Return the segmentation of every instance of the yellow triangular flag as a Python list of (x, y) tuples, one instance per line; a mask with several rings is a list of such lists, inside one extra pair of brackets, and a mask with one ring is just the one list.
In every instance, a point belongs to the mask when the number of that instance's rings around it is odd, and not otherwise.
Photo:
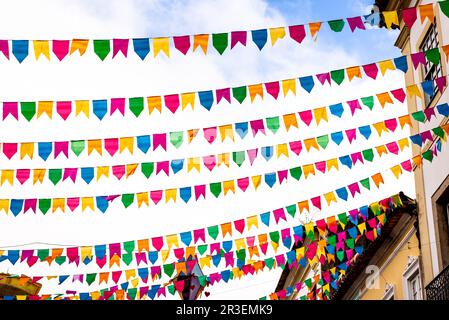
[(294, 94), (292, 95), (296, 95), (296, 80), (294, 79), (290, 79), (286, 80), (282, 80), (282, 85), (284, 97), (288, 94), (289, 90), (290, 91)]
[(70, 54), (70, 55), (77, 51), (79, 52), (80, 56), (84, 55), (84, 54), (86, 51), (88, 46), (89, 40), (85, 39), (73, 39), (71, 43)]
[(133, 154), (134, 138), (135, 137), (124, 137), (120, 138), (120, 145), (119, 150), (121, 154), (126, 148), (131, 153), (129, 154)]
[(407, 85), (406, 91), (407, 89), (407, 93), (409, 96), (409, 98), (413, 98), (415, 96), (422, 98), (422, 95), (419, 88), (416, 84), (408, 86)]
[(223, 187), (224, 195), (226, 195), (230, 190), (233, 193), (235, 193), (235, 181), (233, 180), (223, 181)]
[(256, 84), (254, 85), (249, 85), (248, 87), (249, 95), (250, 93), (251, 102), (253, 102), (256, 96), (260, 96), (260, 97), (263, 101), (263, 88), (262, 84)]
[(313, 164), (307, 164), (309, 165), (304, 165), (303, 168), (303, 172), (306, 179), (310, 175), (308, 174), (315, 175), (315, 168)]
[(334, 168), (338, 171), (339, 170), (339, 166), (338, 159), (336, 158), (332, 159), (330, 159), (326, 161), (326, 167), (327, 171), (329, 171), (333, 168)]
[(0, 199), (0, 213), (3, 209), (7, 215), (9, 211), (9, 199)]
[(195, 98), (195, 93), (184, 93), (182, 94), (181, 95), (181, 102), (182, 110), (183, 110), (189, 105), (191, 106), (192, 110), (194, 110)]
[(269, 29), (271, 41), (271, 44), (274, 46), (278, 39), (282, 39), (285, 37), (286, 33), (285, 28), (283, 27), (280, 27), (276, 28), (271, 28)]
[(198, 157), (194, 157), (196, 158), (188, 158), (187, 161), (187, 169), (189, 173), (192, 169), (196, 169), (198, 173), (199, 171), (200, 173), (200, 158)]
[(162, 105), (161, 96), (154, 96), (150, 97), (147, 97), (147, 102), (149, 113), (150, 115), (155, 109), (158, 110), (160, 114), (161, 112)]
[(88, 155), (90, 155), (94, 150), (100, 155), (102, 155), (102, 140), (100, 139), (96, 140), (89, 140), (87, 141), (88, 145)]
[(31, 159), (33, 159), (34, 147), (34, 143), (21, 143), (20, 150), (20, 158), (22, 159), (26, 156), (27, 156)]
[(54, 102), (52, 101), (39, 101), (38, 104), (37, 114), (37, 118), (39, 118), (42, 114), (46, 113), (49, 118), (51, 119), (52, 117), (53, 106)]
[(258, 176), (252, 176), (251, 178), (253, 185), (256, 191), (259, 186), (260, 186), (261, 182), (261, 175), (256, 175)]
[(227, 136), (228, 137), (233, 141), (234, 141), (234, 132), (233, 128), (231, 124), (227, 125), (224, 125), (219, 127), (220, 137), (221, 135), (221, 140), (223, 142)]
[(282, 144), (280, 144), (276, 145), (276, 150), (277, 158), (279, 158), (282, 156), (280, 155), (284, 155), (288, 158), (289, 157), (288, 148), (286, 143)]
[(171, 200), (173, 200), (174, 203), (176, 203), (177, 193), (177, 189), (169, 189), (165, 190), (165, 202), (167, 203)]
[(58, 211), (56, 210), (60, 208), (63, 213), (65, 210), (65, 199), (61, 198), (56, 198), (52, 199), (52, 212)]
[(327, 202), (328, 206), (333, 202), (337, 202), (337, 200), (335, 196), (334, 192), (331, 192), (324, 194), (324, 197)]
[(49, 41), (47, 40), (33, 40), (34, 50), (36, 60), (38, 60), (41, 54), (42, 54), (48, 59), (46, 60), (50, 60), (50, 54)]
[(386, 61), (379, 62), (378, 65), (380, 70), (383, 76), (386, 72), (388, 70), (394, 70), (396, 69), (394, 64), (392, 60), (384, 60)]
[(167, 57), (169, 57), (170, 52), (169, 51), (169, 39), (168, 37), (164, 37), (162, 38), (153, 38), (153, 43), (154, 57), (156, 57), (160, 51), (164, 52)]
[(327, 109), (326, 107), (322, 107), (320, 108), (314, 109), (313, 114), (314, 112), (314, 117), (317, 125), (319, 125), (320, 121), (323, 120), (326, 122), (328, 122)]
[(4, 184), (3, 183), (7, 181), (12, 186), (13, 186), (14, 176), (14, 170), (1, 170), (0, 186)]
[(138, 206), (140, 208), (142, 204), (146, 204), (144, 205), (149, 206), (149, 201), (148, 192), (141, 192), (136, 194)]
[(399, 26), (398, 16), (396, 11), (383, 11), (382, 13), (384, 17), (386, 27), (389, 29), (392, 27), (392, 24)]
[(398, 178), (399, 180), (399, 177), (402, 173), (403, 172), (401, 166), (399, 165), (395, 165), (395, 166), (391, 168), (392, 173), (393, 173), (397, 180)]
[(174, 234), (166, 236), (166, 241), (168, 248), (169, 251), (173, 245), (174, 246), (177, 248), (179, 247), (178, 236), (177, 234)]
[(255, 226), (257, 230), (258, 226), (258, 218), (255, 214), (254, 216), (247, 217), (246, 222), (248, 232), (250, 230), (252, 226)]
[(33, 184), (37, 184), (35, 183), (38, 182), (42, 183), (45, 176), (46, 169), (33, 169)]
[(109, 176), (109, 166), (101, 166), (96, 168), (97, 170), (97, 181), (103, 176), (105, 176), (107, 179)]
[(127, 164), (126, 167), (126, 177), (127, 179), (130, 175), (134, 175), (134, 173), (135, 173), (138, 166), (138, 164)]
[(94, 210), (94, 201), (93, 197), (82, 197), (81, 200), (81, 204), (82, 212), (84, 212), (86, 208), (90, 208), (93, 212)]
[(88, 120), (89, 118), (89, 101), (85, 100), (77, 100), (76, 102), (75, 100), (76, 111), (76, 115), (77, 117), (80, 113), (84, 113), (84, 114)]
[(209, 38), (209, 34), (200, 34), (198, 35), (194, 35), (193, 51), (195, 51), (199, 46), (206, 55), (207, 51)]
[(298, 128), (298, 124), (296, 114), (294, 113), (290, 114), (287, 114), (283, 116), (283, 119), (286, 130), (289, 131), (290, 127), (292, 126)]

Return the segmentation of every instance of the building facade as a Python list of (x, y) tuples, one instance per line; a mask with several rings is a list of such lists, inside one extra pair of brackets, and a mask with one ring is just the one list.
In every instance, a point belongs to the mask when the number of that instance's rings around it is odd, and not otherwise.
[[(439, 297), (449, 299), (449, 222), (449, 148), (443, 144), (438, 146), (438, 138), (422, 146), (422, 152), (437, 147), (440, 151), (439, 155), (431, 164), (427, 162), (414, 170), (416, 191), (416, 198), (418, 205), (419, 234), (421, 242), (421, 258), (422, 284), (425, 289), (425, 298), (432, 299)], [(404, 54), (408, 54), (449, 45), (449, 19), (438, 8), (436, 1), (420, 0), (390, 0), (388, 1), (378, 1), (379, 9), (388, 11), (431, 4), (435, 7), (433, 22), (427, 17), (421, 24), (420, 16), (410, 30), (399, 15), (400, 33), (395, 44)], [(447, 76), (449, 69), (447, 59), (443, 57), (438, 65), (424, 64), (415, 69), (410, 67), (405, 77), (406, 85), (414, 84)], [(449, 91), (446, 86), (441, 93), (437, 88), (433, 96), (425, 94), (422, 98), (416, 97), (408, 98), (408, 104), (409, 112), (422, 111), (449, 102)], [(430, 121), (412, 127), (413, 134), (449, 123), (447, 117), (432, 117)], [(419, 147), (414, 146), (414, 154), (420, 153)]]

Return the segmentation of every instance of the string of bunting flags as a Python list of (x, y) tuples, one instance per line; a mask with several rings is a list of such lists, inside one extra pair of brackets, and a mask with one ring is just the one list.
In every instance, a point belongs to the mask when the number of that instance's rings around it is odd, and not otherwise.
[[(321, 274), (321, 278), (326, 282), (319, 281), (320, 275), (313, 276), (315, 281), (323, 285), (323, 290), (328, 290), (328, 285), (337, 286), (336, 281), (346, 270), (355, 256), (363, 253), (364, 247), (355, 245), (364, 235), (369, 241), (374, 241), (380, 233), (382, 227), (386, 221), (385, 208), (397, 207), (401, 205), (400, 196), (396, 195), (377, 203), (371, 204), (370, 207), (374, 215), (368, 222), (370, 228), (356, 228), (348, 232), (349, 237), (346, 236), (346, 232), (341, 233), (336, 229), (328, 231), (335, 233), (327, 238), (321, 240), (313, 246), (309, 244), (307, 252), (301, 247), (283, 254), (257, 261), (251, 261), (247, 264), (207, 275), (199, 276), (199, 283), (203, 286), (211, 286), (222, 281), (226, 282), (263, 271), (267, 266), (269, 270), (278, 267), (283, 268), (287, 267), (292, 268), (298, 264), (305, 265), (314, 261), (325, 263), (336, 262), (335, 255), (339, 261), (339, 264)], [(126, 299), (133, 300), (147, 297), (153, 299), (162, 295), (166, 297), (166, 290), (173, 295), (178, 291), (182, 291), (184, 287), (184, 280), (172, 281), (168, 283), (136, 288), (140, 280), (147, 283), (149, 276), (148, 272), (138, 272), (139, 277), (129, 281), (132, 277), (136, 277), (136, 272), (125, 272), (127, 282), (121, 284), (119, 290), (117, 285), (110, 288), (92, 292), (77, 293), (76, 291), (67, 292), (70, 296), (64, 299), (97, 300), (123, 300), (127, 292)], [(63, 299), (64, 294), (29, 296), (29, 300)], [(90, 284), (95, 281), (96, 274), (90, 274), (85, 277), (89, 277)], [(355, 223), (346, 221), (340, 225), (343, 231), (347, 224)], [(311, 288), (311, 278), (302, 283)], [(25, 283), (32, 278), (20, 277), (20, 281)], [(117, 284), (121, 277), (121, 273), (113, 280)], [(83, 282), (84, 277), (78, 277), (72, 280)], [(284, 292), (280, 291), (275, 297), (282, 297)], [(20, 296), (21, 301), (28, 298), (25, 296)], [(134, 288), (128, 289), (130, 281)], [(339, 242), (335, 242), (337, 233)], [(297, 284), (293, 290), (300, 288)], [(357, 237), (354, 233), (360, 233)], [(320, 231), (321, 236), (325, 234)], [(184, 262), (188, 263), (193, 260)]]
[[(252, 236), (219, 242), (206, 243), (206, 234), (209, 238), (207, 242), (216, 241), (221, 232), (222, 238), (238, 233), (242, 236), (245, 230), (249, 231), (253, 228), (259, 229), (260, 225), (270, 226), (270, 221), (276, 225), (282, 220), (286, 221), (289, 215), (294, 220), (297, 214), (296, 205), (290, 205), (285, 208), (281, 208), (256, 216), (252, 216), (238, 220), (183, 233), (138, 240), (133, 240), (124, 242), (90, 246), (44, 249), (6, 250), (0, 251), (0, 261), (9, 261), (13, 266), (18, 262), (26, 261), (30, 267), (37, 262), (47, 262), (50, 266), (54, 261), (59, 265), (68, 262), (77, 264), (81, 262), (86, 265), (90, 264), (94, 260), (101, 269), (109, 262), (110, 268), (115, 264), (120, 265), (120, 260), (112, 259), (116, 254), (127, 266), (132, 262), (134, 253), (136, 264), (153, 265), (161, 259), (163, 264), (168, 259), (171, 251), (178, 260), (187, 259), (196, 254), (202, 256), (208, 251), (210, 255), (217, 253), (228, 252), (234, 248), (238, 250), (247, 247), (253, 247), (257, 236)], [(279, 237), (279, 232), (270, 232), (270, 240), (278, 243), (280, 238), (286, 247), (291, 245), (291, 240), (287, 234), (293, 234), (295, 244), (303, 242), (306, 237), (313, 242), (316, 229), (322, 237), (326, 231), (336, 233), (339, 225), (344, 229), (349, 219), (353, 224), (358, 225), (358, 221), (367, 221), (369, 216), (369, 210), (377, 214), (378, 210), (377, 201), (327, 218), (300, 224), (295, 227), (282, 229)], [(258, 234), (257, 239), (259, 243), (265, 243), (268, 238), (268, 234)], [(308, 205), (301, 204), (301, 212), (309, 210)], [(378, 201), (385, 202), (391, 198), (396, 199), (398, 194)], [(262, 247), (262, 252), (267, 251)], [(150, 242), (151, 247), (155, 250), (150, 250)], [(186, 246), (182, 247), (180, 243)], [(288, 214), (286, 217), (285, 210)]]
[[(69, 55), (78, 52), (81, 56), (85, 54), (91, 42), (96, 55), (103, 61), (110, 55), (112, 48), (112, 59), (121, 54), (127, 58), (131, 41), (135, 53), (140, 59), (144, 60), (152, 50), (154, 57), (161, 53), (170, 58), (170, 48), (175, 48), (184, 55), (195, 51), (199, 48), (207, 55), (210, 42), (217, 52), (221, 55), (228, 49), (230, 41), (230, 50), (238, 45), (247, 46), (249, 35), (258, 49), (262, 50), (268, 41), (268, 34), (272, 47), (281, 39), (286, 38), (287, 32), (291, 39), (300, 44), (307, 37), (306, 26), (309, 30), (309, 35), (312, 39), (316, 38), (323, 24), (327, 24), (332, 32), (342, 32), (346, 24), (353, 33), (357, 29), (366, 31), (365, 24), (378, 25), (382, 19), (388, 29), (394, 25), (399, 26), (398, 11), (385, 11), (384, 12), (333, 20), (322, 22), (312, 22), (305, 25), (295, 25), (247, 31), (237, 31), (207, 34), (202, 34), (166, 37), (122, 39), (104, 39), (40, 40), (0, 40), (0, 52), (9, 60), (12, 54), (20, 64), (29, 56), (31, 44), (37, 61), (42, 56), (50, 60), (50, 50), (61, 61)], [(401, 10), (402, 18), (410, 29), (417, 19), (419, 13), (421, 24), (427, 19), (433, 23), (435, 5), (431, 3)], [(439, 1), (438, 6), (445, 16), (449, 18), (449, 1)]]
[[(189, 173), (194, 170), (201, 172), (201, 164), (210, 171), (219, 168), (223, 163), (228, 169), (232, 163), (240, 167), (247, 161), (251, 167), (260, 155), (267, 162), (273, 159), (275, 153), (277, 159), (283, 156), (288, 158), (300, 155), (302, 151), (294, 148), (299, 141), (291, 141), (273, 146), (268, 146), (240, 151), (234, 151), (226, 153), (183, 159), (170, 160), (117, 165), (113, 166), (105, 166), (74, 168), (62, 168), (12, 169), (0, 169), (0, 186), (7, 182), (13, 187), (15, 178), (22, 185), (28, 181), (34, 184), (41, 183), (46, 179), (56, 185), (61, 182), (68, 181), (75, 183), (79, 174), (85, 184), (90, 184), (95, 178), (98, 182), (102, 177), (109, 178), (111, 174), (119, 180), (123, 178), (127, 179), (139, 173), (148, 180), (155, 171), (155, 175), (164, 174), (170, 177), (170, 167), (173, 175), (185, 170)], [(409, 146), (411, 142), (421, 146), (424, 141), (429, 140), (428, 133), (423, 132), (370, 148), (326, 160), (322, 160), (296, 167), (299, 175), (294, 177), (299, 179), (303, 172), (306, 179), (309, 175), (315, 175), (316, 171), (324, 173), (328, 172), (333, 168), (339, 171), (339, 164), (346, 166), (350, 169), (359, 162), (372, 161), (375, 155), (374, 150), (381, 158), (383, 154), (397, 154), (405, 148)], [(411, 118), (420, 122), (429, 121), (433, 110), (429, 108), (424, 111), (414, 112), (411, 117), (406, 120), (401, 117), (400, 124), (402, 128), (407, 124), (411, 126)], [(447, 126), (432, 127), (429, 131), (444, 138)], [(436, 106), (449, 116), (449, 106), (444, 104)], [(318, 144), (325, 149), (328, 142), (318, 138)], [(271, 187), (275, 182), (265, 176), (265, 181)], [(248, 185), (237, 184), (243, 189)], [(283, 181), (279, 174), (279, 184)], [(217, 162), (217, 159), (223, 160)]]
[[(297, 87), (303, 88), (306, 93), (311, 93), (317, 83), (322, 85), (334, 83), (340, 85), (347, 78), (350, 82), (355, 78), (361, 78), (365, 76), (373, 79), (377, 79), (379, 72), (383, 75), (389, 70), (400, 70), (406, 73), (411, 64), (416, 70), (420, 65), (424, 65), (428, 62), (435, 64), (440, 64), (442, 53), (449, 62), (449, 44), (424, 51), (359, 66), (353, 66), (318, 74), (257, 84), (253, 84), (230, 88), (208, 90), (196, 92), (169, 94), (161, 96), (85, 100), (43, 101), (23, 101), (19, 102), (7, 101), (2, 103), (2, 119), (14, 118), (19, 121), (19, 114), (28, 121), (40, 118), (45, 113), (51, 120), (56, 112), (64, 122), (72, 115), (78, 116), (83, 115), (90, 119), (91, 113), (100, 121), (108, 115), (120, 114), (124, 117), (127, 109), (136, 117), (140, 117), (146, 108), (149, 116), (155, 111), (162, 112), (162, 106), (173, 114), (180, 110), (185, 110), (189, 105), (193, 110), (197, 100), (205, 110), (210, 111), (214, 105), (224, 101), (231, 103), (231, 97), (241, 104), (249, 96), (252, 104), (258, 96), (261, 100), (266, 96), (270, 96), (277, 100), (282, 89), (284, 97), (290, 93), (297, 95)], [(430, 87), (435, 85), (440, 89), (446, 85), (446, 81), (441, 76), (434, 85), (431, 81), (421, 83), (426, 93), (431, 94)]]
[[(177, 149), (184, 143), (184, 139), (186, 135), (188, 144), (192, 143), (201, 129), (196, 129), (166, 133), (159, 133), (130, 137), (46, 142), (4, 142), (0, 143), (2, 154), (10, 160), (20, 151), (20, 158), (28, 157), (33, 160), (36, 148), (39, 156), (45, 161), (52, 155), (56, 159), (60, 154), (69, 159), (69, 149), (77, 157), (87, 149), (89, 157), (94, 151), (100, 155), (107, 154), (114, 156), (117, 152), (121, 153), (127, 150), (133, 155), (136, 146), (142, 153), (147, 154), (151, 146), (154, 153), (159, 147), (167, 152), (167, 146), (171, 145)], [(217, 141), (218, 133), (223, 143), (227, 138), (234, 142), (236, 135), (242, 139), (246, 139), (250, 127), (254, 138), (259, 133), (266, 136), (267, 128), (272, 134), (276, 134), (281, 125), (280, 116), (277, 116), (212, 127), (202, 128), (204, 139), (211, 144)], [(282, 114), (284, 128), (287, 132), (293, 127), (298, 129), (298, 123), (304, 122), (308, 127), (312, 122), (313, 114), (310, 110), (305, 112)], [(377, 131), (379, 135), (387, 131), (395, 132), (397, 125), (397, 120), (393, 118), (373, 124), (359, 127), (358, 131), (368, 139), (371, 133), (371, 127)], [(424, 111), (418, 111), (402, 117), (398, 121), (410, 121), (410, 115), (423, 121), (434, 116), (436, 112), (448, 116), (448, 104), (442, 104)], [(311, 138), (303, 140), (308, 152), (311, 147), (319, 149), (317, 140), (329, 140), (328, 134), (315, 139)], [(339, 103), (329, 106), (330, 113), (340, 118), (344, 111), (343, 103)], [(338, 146), (343, 139), (341, 132), (330, 135)], [(407, 91), (412, 96), (423, 97), (417, 86), (411, 86), (416, 89)], [(356, 129), (346, 130), (348, 140), (352, 141), (356, 136)], [(314, 117), (318, 124), (323, 116), (328, 114), (324, 112)], [(369, 106), (373, 105), (375, 99), (366, 99), (363, 103)], [(398, 99), (405, 100), (404, 94), (399, 94)], [(170, 145), (166, 142), (168, 138)], [(392, 97), (388, 96), (390, 101)]]
[[(53, 213), (59, 210), (65, 212), (67, 206), (72, 212), (81, 205), (82, 211), (88, 208), (95, 212), (95, 207), (103, 213), (107, 211), (110, 203), (117, 198), (121, 198), (121, 202), (126, 209), (137, 200), (139, 208), (144, 204), (149, 207), (149, 197), (156, 206), (165, 197), (166, 204), (172, 199), (175, 203), (178, 196), (186, 203), (192, 200), (192, 188), (194, 188), (195, 194), (194, 201), (198, 201), (202, 196), (206, 200), (208, 192), (205, 184), (201, 185), (191, 186), (161, 190), (154, 190), (145, 192), (85, 197), (52, 198), (6, 199), (0, 199), (0, 213), (3, 209), (7, 214), (10, 211), (15, 216), (30, 210), (35, 213), (39, 210), (44, 215), (51, 209)], [(235, 193), (236, 189), (235, 184), (245, 193), (251, 181), (256, 191), (261, 184), (262, 175), (255, 175), (255, 176), (239, 178), (239, 179), (209, 183), (209, 193), (217, 198), (220, 195), (226, 196), (229, 192)], [(266, 184), (271, 188), (278, 180), (280, 184), (290, 176), (295, 179), (293, 181), (299, 181), (302, 171), (301, 167), (295, 167), (263, 175)], [(432, 131), (428, 130), (411, 139), (416, 144), (421, 144), (428, 140), (433, 141)], [(431, 162), (437, 147), (441, 148), (441, 144), (435, 145), (435, 151), (429, 150), (424, 153), (424, 158)], [(347, 187), (354, 197), (355, 193), (360, 192), (359, 184), (356, 183)], [(449, 130), (449, 124), (445, 124), (442, 129), (436, 130), (436, 135), (441, 135), (445, 137), (445, 131)], [(314, 166), (310, 165), (310, 171), (304, 173), (305, 176), (315, 171)], [(395, 175), (403, 172), (400, 166), (394, 166), (399, 172), (394, 171)], [(380, 178), (373, 178), (373, 180), (378, 187)], [(411, 163), (403, 168), (412, 171)], [(345, 165), (349, 165), (352, 161), (349, 156)], [(361, 153), (359, 160), (361, 162), (363, 157)]]

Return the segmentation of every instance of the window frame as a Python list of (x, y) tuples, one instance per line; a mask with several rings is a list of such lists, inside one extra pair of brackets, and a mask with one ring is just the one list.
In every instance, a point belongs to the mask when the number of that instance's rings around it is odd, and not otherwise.
[(404, 300), (416, 300), (412, 298), (411, 287), (410, 285), (413, 279), (417, 278), (419, 286), (419, 300), (423, 300), (424, 296), (421, 273), (419, 265), (419, 261), (418, 257), (409, 257), (410, 260), (403, 275), (403, 282)]

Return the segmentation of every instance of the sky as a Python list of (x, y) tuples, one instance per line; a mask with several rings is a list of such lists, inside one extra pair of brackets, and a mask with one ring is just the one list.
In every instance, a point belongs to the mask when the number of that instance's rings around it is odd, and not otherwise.
[[(372, 29), (365, 31), (335, 33), (323, 28), (315, 42), (308, 37), (299, 45), (289, 40), (280, 40), (273, 48), (269, 44), (261, 51), (252, 45), (238, 47), (219, 56), (211, 46), (207, 55), (197, 52), (183, 56), (172, 48), (170, 58), (160, 56), (140, 61), (131, 51), (127, 59), (121, 56), (101, 62), (90, 49), (83, 57), (72, 56), (58, 63), (53, 55), (50, 62), (42, 58), (35, 62), (34, 53), (22, 64), (0, 58), (0, 101), (74, 100), (161, 95), (221, 88), (292, 78), (393, 58), (402, 54), (393, 45), (398, 33), (394, 31)], [(67, 1), (46, 0), (38, 1), (0, 1), (0, 38), (10, 39), (135, 38), (246, 30), (291, 25), (367, 14), (372, 1), (327, 0), (311, 1), (218, 0), (214, 1), (113, 0)], [(112, 204), (105, 215), (95, 211), (11, 216), (0, 212), (0, 248), (46, 248), (52, 245), (91, 245), (140, 239), (176, 233), (227, 222), (261, 213), (327, 192), (387, 169), (403, 160), (410, 158), (410, 150), (397, 156), (389, 155), (376, 160), (371, 164), (313, 177), (299, 183), (290, 181), (271, 189), (264, 185), (258, 189), (185, 204), (180, 202), (140, 208), (133, 205), (125, 210), (119, 203)], [(133, 115), (107, 117), (103, 120), (70, 117), (67, 121), (42, 117), (28, 123), (7, 118), (0, 127), (1, 142), (50, 141), (132, 136), (207, 127), (250, 120), (305, 110), (383, 92), (403, 86), (403, 73), (394, 71), (376, 81), (363, 79), (345, 83), (340, 86), (319, 86), (310, 94), (289, 95), (275, 100), (267, 97), (252, 104), (248, 102), (217, 105), (209, 112), (200, 107), (197, 100), (195, 111), (146, 115), (136, 119)], [(76, 184), (64, 182), (54, 186), (48, 180), (40, 185), (1, 185), (0, 198), (62, 197), (113, 194), (195, 185), (265, 173), (347, 154), (409, 136), (408, 130), (398, 130), (396, 135), (389, 134), (367, 141), (359, 139), (351, 144), (343, 143), (340, 148), (330, 147), (324, 152), (303, 153), (300, 158), (283, 158), (268, 162), (259, 159), (251, 166), (220, 168), (211, 172), (183, 172), (168, 178), (158, 174), (147, 180), (139, 176), (119, 181), (112, 177), (87, 185), (79, 179)], [(113, 157), (97, 155), (52, 159), (45, 162), (38, 158), (9, 161), (0, 157), (0, 169), (78, 167), (176, 159), (246, 149), (315, 136), (407, 114), (406, 105), (396, 103), (383, 109), (377, 104), (371, 113), (365, 110), (319, 126), (301, 127), (286, 132), (209, 145), (203, 140), (165, 152), (122, 154)], [(351, 201), (335, 204), (296, 220), (289, 220), (271, 228), (277, 230), (303, 222), (336, 214), (386, 197), (402, 190), (409, 196), (414, 196), (412, 175), (403, 175), (398, 181), (386, 172), (385, 185), (379, 190), (364, 194)], [(207, 288), (210, 296), (201, 299), (255, 299), (274, 291), (282, 270), (276, 269)], [(1, 261), (0, 272), (34, 275), (72, 274), (99, 271), (93, 263), (87, 266), (37, 264), (31, 269), (24, 263), (13, 265)], [(54, 281), (44, 281), (41, 293), (58, 293), (68, 290), (91, 291), (100, 287), (65, 282), (61, 287)], [(262, 228), (245, 233), (244, 237), (268, 231)], [(208, 275), (216, 270), (212, 268), (203, 271)], [(286, 252), (286, 248), (278, 250), (277, 254)]]

